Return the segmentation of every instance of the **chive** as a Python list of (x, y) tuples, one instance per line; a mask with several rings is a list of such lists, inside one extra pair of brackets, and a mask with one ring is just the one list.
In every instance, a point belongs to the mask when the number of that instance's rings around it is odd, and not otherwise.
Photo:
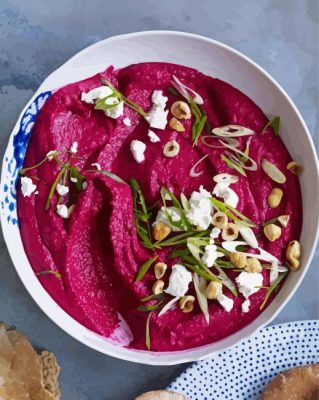
[(153, 244), (156, 245), (160, 245), (160, 247), (164, 247), (171, 246), (184, 243), (186, 242), (186, 238), (194, 234), (193, 232), (187, 232), (185, 233), (184, 233), (174, 236), (171, 238), (164, 241), (158, 241)]
[(191, 110), (194, 116), (195, 120), (192, 127), (192, 134), (193, 146), (197, 146), (199, 138), (202, 132), (207, 120), (207, 116), (202, 109), (198, 106), (190, 95), (189, 95), (187, 100), (188, 100), (190, 107)]
[(264, 300), (260, 307), (260, 310), (262, 310), (266, 304), (269, 298), (272, 293), (277, 287), (280, 283), (287, 275), (289, 273), (282, 273), (284, 274), (280, 275), (268, 289)]
[(228, 158), (223, 154), (222, 153), (221, 158), (225, 163), (226, 163), (229, 168), (234, 169), (242, 175), (246, 177), (248, 177), (247, 176), (243, 168)]
[(161, 294), (152, 294), (146, 297), (141, 299), (140, 301), (143, 302), (147, 302), (151, 300), (157, 300), (159, 301), (163, 299), (164, 297), (164, 293), (159, 293)]
[(251, 220), (234, 208), (218, 200), (213, 197), (209, 198), (218, 210), (224, 213), (231, 219), (242, 224), (243, 225), (250, 227), (256, 227), (256, 223), (255, 225)]
[(76, 178), (77, 180), (76, 184), (77, 190), (81, 191), (82, 189), (82, 185), (84, 178), (84, 176), (80, 174), (80, 173), (76, 167), (70, 166), (69, 168), (71, 175), (72, 178)]
[[(113, 93), (109, 96), (107, 97), (115, 97), (120, 101), (122, 101), (128, 106), (142, 116), (145, 117), (147, 114), (141, 107), (129, 99), (127, 98), (117, 89), (107, 80), (105, 78), (101, 78), (101, 81), (103, 85), (107, 86), (111, 89)], [(105, 99), (100, 100), (105, 102)], [(109, 107), (107, 108), (111, 108), (113, 107)]]
[(273, 130), (275, 134), (275, 136), (279, 136), (280, 124), (280, 118), (279, 116), (275, 116), (275, 117), (268, 121), (268, 122), (263, 129), (261, 133), (263, 135), (266, 131), (268, 127), (271, 127)]
[(85, 172), (96, 172), (106, 176), (112, 179), (117, 182), (128, 185), (127, 184), (123, 179), (122, 179), (115, 174), (111, 172), (102, 170), (98, 170), (97, 169), (93, 170), (86, 170)]
[(201, 268), (196, 265), (185, 263), (184, 266), (194, 272), (201, 276), (205, 279), (211, 281), (221, 282), (214, 274), (205, 272)]
[(134, 209), (133, 209), (135, 220), (137, 232), (144, 246), (150, 249), (158, 248), (158, 245), (153, 245), (151, 238), (151, 234), (149, 222), (151, 215), (147, 209), (145, 200), (143, 194), (137, 181), (133, 178), (130, 178), (130, 184), (131, 188), (133, 197)]
[(146, 312), (154, 311), (158, 309), (162, 305), (164, 300), (162, 300), (153, 305), (140, 305), (138, 308), (139, 311)]
[(277, 217), (272, 219), (271, 219), (263, 223), (262, 226), (264, 227), (270, 224), (272, 224), (278, 222), (278, 218)]
[(38, 163), (32, 166), (20, 169), (19, 172), (20, 175), (24, 175), (26, 171), (34, 169), (42, 165), (48, 160), (48, 156), (47, 156)]
[(170, 224), (179, 228), (187, 231), (191, 228), (191, 224), (189, 222), (186, 217), (185, 212), (181, 204), (174, 194), (168, 189), (164, 187), (162, 187), (160, 192), (164, 206), (166, 210), (166, 195), (170, 196), (170, 200), (175, 208), (177, 209), (181, 218), (180, 222), (174, 222), (168, 212), (166, 214), (169, 220)]
[(152, 311), (151, 311), (148, 316), (147, 318), (146, 325), (146, 346), (149, 351), (151, 347), (150, 332), (150, 320), (152, 315)]
[(52, 198), (53, 198), (55, 191), (56, 187), (63, 175), (66, 167), (64, 165), (57, 175), (54, 182), (53, 183), (50, 190), (45, 206), (45, 210), (48, 210), (50, 207)]
[(159, 256), (155, 256), (153, 257), (142, 264), (138, 272), (137, 276), (135, 280), (135, 282), (141, 281), (144, 276), (149, 269), (153, 263), (158, 257)]
[(55, 271), (51, 270), (43, 270), (45, 271), (40, 271), (35, 274), (38, 276), (43, 276), (50, 275), (54, 275), (56, 278), (61, 279), (61, 274)]

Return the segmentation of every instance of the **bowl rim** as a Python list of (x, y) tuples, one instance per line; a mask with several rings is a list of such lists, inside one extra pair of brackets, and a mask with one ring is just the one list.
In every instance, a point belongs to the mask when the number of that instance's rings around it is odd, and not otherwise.
[[(309, 267), (315, 251), (319, 233), (319, 214), (316, 223), (316, 232), (311, 249), (308, 255), (308, 261), (304, 266), (294, 286), (285, 299), (281, 301), (280, 305), (256, 327), (252, 326), (253, 322), (235, 333), (220, 340), (206, 345), (186, 350), (169, 352), (155, 352), (145, 351), (127, 348), (125, 354), (118, 354), (119, 346), (110, 342), (106, 342), (111, 346), (107, 349), (102, 349), (100, 345), (94, 343), (85, 335), (80, 336), (71, 331), (70, 327), (65, 327), (58, 317), (50, 312), (46, 304), (40, 302), (39, 299), (42, 295), (38, 296), (29, 289), (29, 285), (20, 268), (17, 267), (13, 261), (13, 252), (9, 247), (6, 235), (6, 231), (4, 218), (1, 213), (0, 217), (3, 234), (12, 262), (22, 282), (30, 295), (43, 312), (58, 326), (65, 332), (81, 343), (106, 355), (133, 362), (151, 365), (174, 365), (189, 362), (198, 361), (213, 355), (213, 354), (227, 349), (239, 343), (242, 339), (233, 337), (240, 332), (245, 331), (245, 338), (250, 336), (271, 322), (280, 312), (285, 306), (297, 290), (303, 279)], [(47, 77), (40, 85), (21, 112), (14, 127), (11, 132), (5, 154), (6, 154), (12, 137), (18, 126), (25, 111), (34, 100), (42, 91), (45, 83), (68, 64), (83, 56), (86, 52), (91, 51), (105, 43), (110, 42), (122, 41), (127, 39), (136, 38), (143, 36), (160, 36), (164, 35), (175, 36), (199, 40), (214, 45), (235, 55), (243, 60), (255, 69), (272, 83), (289, 104), (301, 124), (302, 128), (308, 139), (316, 167), (316, 175), (319, 176), (319, 165), (314, 144), (306, 124), (294, 103), (286, 92), (273, 77), (254, 61), (239, 51), (219, 41), (196, 34), (178, 31), (166, 30), (149, 30), (117, 35), (101, 40), (85, 48), (78, 52), (50, 74)], [(80, 327), (85, 328), (90, 336), (101, 337), (80, 324), (59, 307), (56, 302), (52, 299), (41, 285), (41, 287), (49, 297), (52, 303), (70, 318)], [(4, 163), (3, 161), (1, 175), (1, 183), (4, 178)], [(196, 350), (207, 349), (207, 353), (202, 351), (201, 355), (196, 355)], [(208, 350), (211, 345), (215, 345), (217, 349)]]

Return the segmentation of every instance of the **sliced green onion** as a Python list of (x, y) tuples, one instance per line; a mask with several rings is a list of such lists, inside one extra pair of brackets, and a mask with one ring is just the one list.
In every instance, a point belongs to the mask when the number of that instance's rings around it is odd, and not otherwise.
[(241, 174), (242, 175), (246, 177), (248, 177), (247, 176), (243, 168), (239, 165), (238, 165), (234, 162), (228, 158), (223, 154), (222, 153), (221, 158), (225, 163), (226, 163), (228, 167), (235, 170)]
[(209, 320), (208, 301), (206, 295), (205, 296), (206, 283), (203, 277), (199, 277), (196, 273), (194, 274), (193, 275), (193, 282), (198, 302), (201, 310), (204, 316), (206, 323), (209, 324)]
[(264, 300), (260, 307), (260, 310), (262, 310), (266, 304), (269, 298), (272, 293), (277, 287), (280, 283), (287, 275), (289, 273), (284, 273), (280, 275), (268, 289)]

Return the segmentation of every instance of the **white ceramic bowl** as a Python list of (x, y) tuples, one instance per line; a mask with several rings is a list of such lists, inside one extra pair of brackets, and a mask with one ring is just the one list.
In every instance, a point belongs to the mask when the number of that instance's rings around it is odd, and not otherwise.
[[(114, 37), (99, 42), (83, 50), (50, 75), (42, 84), (22, 112), (12, 132), (3, 162), (0, 191), (2, 229), (13, 262), (20, 277), (30, 294), (42, 310), (59, 326), (69, 334), (84, 344), (105, 354), (123, 359), (146, 364), (169, 365), (198, 360), (209, 356), (214, 352), (226, 349), (270, 322), (281, 310), (294, 293), (304, 277), (314, 252), (318, 231), (319, 201), (318, 163), (313, 143), (304, 121), (292, 101), (280, 86), (261, 68), (252, 61), (237, 51), (214, 40), (187, 33), (159, 31), (137, 33)], [(170, 62), (195, 68), (204, 73), (222, 79), (238, 88), (251, 98), (268, 114), (281, 115), (281, 135), (293, 158), (300, 161), (306, 168), (300, 178), (303, 197), (303, 209), (304, 219), (301, 240), (303, 248), (302, 268), (298, 272), (290, 274), (286, 283), (270, 306), (255, 320), (248, 326), (223, 340), (198, 348), (185, 351), (156, 353), (128, 349), (117, 345), (82, 326), (62, 310), (45, 291), (34, 274), (24, 251), (16, 221), (15, 185), (19, 163), (23, 162), (28, 136), (37, 112), (46, 98), (45, 92), (82, 79), (102, 71), (110, 64), (119, 67), (147, 61)]]

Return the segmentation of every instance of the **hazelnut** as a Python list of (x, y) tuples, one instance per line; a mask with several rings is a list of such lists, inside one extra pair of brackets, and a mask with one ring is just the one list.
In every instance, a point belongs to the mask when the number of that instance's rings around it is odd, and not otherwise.
[(294, 161), (292, 161), (288, 163), (287, 168), (289, 171), (296, 175), (300, 175), (304, 168), (303, 167), (303, 166)]
[(282, 227), (286, 227), (288, 224), (290, 219), (290, 215), (282, 215), (278, 217), (278, 220)]
[(171, 112), (173, 115), (175, 117), (179, 119), (190, 119), (191, 115), (191, 113), (190, 108), (186, 102), (181, 101), (177, 101), (173, 103), (171, 107)]
[(222, 229), (227, 228), (228, 224), (228, 219), (227, 215), (222, 212), (219, 211), (215, 213), (212, 218), (212, 225), (220, 229)]
[(152, 234), (153, 232), (153, 237), (156, 241), (160, 241), (166, 238), (171, 232), (171, 227), (161, 222), (160, 222), (153, 224)]
[(232, 241), (237, 239), (239, 234), (239, 230), (238, 226), (234, 223), (228, 223), (228, 224), (227, 228), (223, 229), (221, 235), (223, 240), (228, 241)]
[(163, 277), (167, 269), (167, 264), (166, 264), (162, 262), (157, 262), (154, 267), (154, 270), (156, 279), (159, 279)]
[(296, 270), (300, 268), (300, 267), (301, 248), (300, 243), (296, 240), (292, 240), (288, 245), (286, 251), (286, 256), (288, 263), (289, 268), (292, 270)]
[(273, 188), (268, 196), (267, 200), (269, 207), (274, 208), (278, 207), (282, 199), (283, 195), (283, 190), (279, 188)]
[(180, 147), (178, 143), (174, 140), (173, 140), (166, 143), (163, 149), (163, 153), (165, 157), (169, 157), (170, 158), (174, 157), (179, 153)]
[(173, 117), (169, 122), (169, 124), (170, 128), (178, 132), (184, 132), (185, 130), (184, 126), (183, 125), (177, 118)]
[(152, 287), (152, 291), (154, 295), (159, 294), (163, 292), (164, 286), (164, 281), (162, 280), (159, 280), (155, 281)]
[(184, 313), (188, 313), (192, 311), (193, 311), (194, 307), (195, 297), (191, 295), (187, 295), (182, 297), (179, 302), (180, 308)]
[(208, 299), (217, 299), (218, 294), (222, 294), (222, 284), (221, 282), (211, 281), (207, 286), (205, 290), (205, 294)]
[(245, 254), (238, 252), (232, 252), (230, 255), (230, 261), (236, 266), (241, 269), (243, 269), (246, 265), (247, 258)]
[(268, 224), (270, 225), (266, 225), (263, 230), (265, 235), (269, 241), (273, 242), (274, 241), (278, 239), (281, 235), (281, 228), (278, 226), (274, 224)]
[(262, 272), (262, 268), (261, 264), (259, 260), (255, 258), (248, 258), (246, 264), (245, 271), (249, 272), (253, 272), (258, 273)]

